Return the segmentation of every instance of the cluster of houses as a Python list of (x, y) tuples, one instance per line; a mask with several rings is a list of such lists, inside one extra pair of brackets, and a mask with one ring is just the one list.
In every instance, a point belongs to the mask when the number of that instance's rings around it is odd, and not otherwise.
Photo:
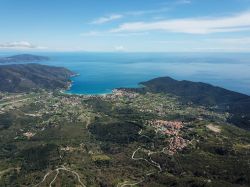
[(154, 127), (156, 133), (158, 133), (170, 136), (170, 138), (168, 141), (168, 145), (164, 150), (167, 154), (172, 155), (179, 151), (183, 149), (188, 146), (189, 141), (181, 137), (180, 132), (184, 125), (184, 123), (180, 121), (172, 121), (158, 120), (154, 120), (152, 121), (148, 121), (148, 125)]
[(180, 130), (183, 126), (183, 123), (179, 121), (172, 121), (158, 120), (154, 120), (152, 121), (148, 121), (148, 125), (152, 126), (153, 127), (154, 127), (156, 133), (158, 133), (168, 135), (172, 135), (177, 136), (179, 134)]
[(170, 155), (174, 155), (177, 152), (184, 149), (189, 144), (189, 140), (187, 140), (183, 138), (180, 136), (176, 136), (169, 139), (169, 144), (167, 149), (167, 153)]
[(125, 97), (129, 99), (133, 99), (137, 97), (139, 94), (137, 93), (128, 91), (124, 89), (114, 89), (113, 91), (112, 89), (112, 94), (109, 94), (105, 95), (106, 98), (111, 99), (116, 99), (121, 97)]

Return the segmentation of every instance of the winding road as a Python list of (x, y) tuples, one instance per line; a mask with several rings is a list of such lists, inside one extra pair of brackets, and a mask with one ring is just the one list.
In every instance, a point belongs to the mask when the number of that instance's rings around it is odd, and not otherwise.
[(60, 172), (60, 170), (69, 172), (73, 174), (77, 177), (78, 181), (82, 187), (86, 187), (86, 185), (83, 185), (85, 184), (81, 181), (80, 176), (77, 172), (71, 170), (66, 168), (65, 166), (62, 166), (54, 170), (47, 172), (43, 178), (43, 180), (41, 182), (34, 186), (35, 187), (39, 186), (40, 185), (45, 181), (48, 176), (54, 172), (56, 172), (56, 174), (52, 181), (49, 183), (49, 187), (52, 187), (52, 185), (56, 180)]

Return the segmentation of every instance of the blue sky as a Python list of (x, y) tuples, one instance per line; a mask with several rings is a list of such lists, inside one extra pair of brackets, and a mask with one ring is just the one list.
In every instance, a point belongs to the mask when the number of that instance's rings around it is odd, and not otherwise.
[(127, 0), (125, 1), (119, 0), (23, 0), (0, 0), (0, 51), (10, 50), (35, 51), (105, 51), (150, 52), (250, 52), (250, 0)]

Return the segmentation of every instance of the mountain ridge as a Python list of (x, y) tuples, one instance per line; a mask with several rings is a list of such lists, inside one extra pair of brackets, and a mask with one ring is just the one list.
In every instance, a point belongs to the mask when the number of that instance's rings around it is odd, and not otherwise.
[(166, 93), (174, 95), (180, 97), (181, 101), (187, 103), (191, 103), (199, 105), (214, 107), (218, 111), (228, 112), (231, 115), (228, 121), (234, 124), (239, 127), (250, 130), (250, 96), (240, 93), (233, 91), (228, 90), (220, 87), (205, 83), (188, 81), (186, 80), (178, 81), (169, 77), (160, 77), (144, 82), (140, 82), (144, 87), (139, 89), (140, 91), (147, 92), (147, 91), (155, 93)]
[(75, 74), (69, 70), (65, 68), (59, 67), (55, 67), (43, 65), (35, 64), (14, 64), (12, 65), (4, 65), (0, 66), (0, 91), (5, 92), (13, 92), (13, 93), (33, 91), (39, 89), (53, 90), (60, 89), (66, 89), (69, 85), (70, 81), (69, 78)]

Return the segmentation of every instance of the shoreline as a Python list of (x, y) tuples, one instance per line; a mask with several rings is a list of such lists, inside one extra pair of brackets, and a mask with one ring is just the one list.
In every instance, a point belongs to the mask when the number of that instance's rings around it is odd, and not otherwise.
[(117, 90), (116, 88), (111, 90), (112, 91), (109, 91), (105, 93), (88, 93), (90, 94), (86, 93), (71, 93), (70, 90), (74, 82), (74, 81), (71, 80), (69, 83), (69, 84), (66, 89), (63, 89), (59, 91), (61, 94), (71, 95), (71, 96), (75, 95), (80, 96), (89, 96), (87, 97), (92, 96), (105, 96), (113, 94), (115, 90)]
[(62, 90), (64, 91), (60, 91), (60, 93), (73, 96), (75, 95), (78, 96), (89, 96), (87, 97), (93, 96), (91, 97), (96, 96), (103, 96), (112, 95), (113, 93), (113, 89), (112, 92), (106, 93), (98, 93), (94, 94), (93, 92), (93, 94), (89, 94), (85, 93), (86, 94), (82, 93), (83, 94), (79, 93), (70, 93), (68, 92), (67, 94), (67, 90)]
[[(63, 94), (70, 95), (85, 96), (89, 97), (100, 96), (104, 97), (109, 95), (116, 94), (114, 93), (121, 89), (125, 89), (123, 88), (113, 88), (113, 89), (108, 91), (104, 93), (71, 93), (70, 91), (72, 87), (74, 82), (71, 78), (77, 77), (81, 75), (78, 73), (74, 73), (76, 74), (71, 75), (69, 80), (68, 85), (66, 89), (60, 90), (60, 93)], [(137, 88), (138, 88), (142, 87), (141, 83), (138, 83)], [(130, 86), (128, 89), (131, 88)]]

